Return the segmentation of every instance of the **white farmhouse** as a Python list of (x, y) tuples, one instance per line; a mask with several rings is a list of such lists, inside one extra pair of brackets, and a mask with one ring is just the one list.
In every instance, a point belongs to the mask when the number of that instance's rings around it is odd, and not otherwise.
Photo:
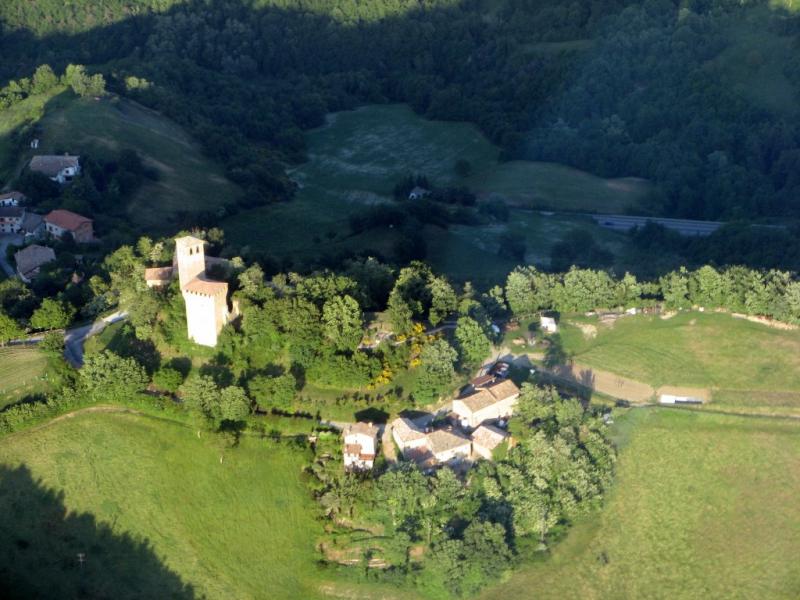
[(466, 429), (476, 428), (483, 423), (508, 418), (513, 414), (513, 410), (520, 394), (519, 388), (510, 380), (502, 380), (492, 385), (480, 388), (465, 396), (453, 400), (452, 411), (459, 421), (460, 425)]
[(378, 428), (369, 423), (359, 422), (346, 426), (343, 432), (344, 451), (343, 455), (344, 467), (346, 471), (360, 471), (369, 470), (373, 468), (377, 447)]
[(79, 156), (66, 155), (38, 155), (33, 157), (30, 163), (29, 167), (31, 171), (43, 174), (59, 184), (67, 183), (80, 174), (80, 160)]
[(456, 463), (470, 458), (471, 450), (471, 440), (452, 431), (442, 429), (434, 431), (427, 435), (429, 449), (435, 460), (438, 464), (452, 463)]
[(23, 208), (19, 206), (10, 205), (8, 206), (0, 206), (0, 233), (18, 233), (21, 227), (25, 212)]
[(25, 201), (26, 197), (25, 195), (18, 191), (8, 191), (10, 192), (0, 193), (0, 207), (11, 206), (18, 206)]

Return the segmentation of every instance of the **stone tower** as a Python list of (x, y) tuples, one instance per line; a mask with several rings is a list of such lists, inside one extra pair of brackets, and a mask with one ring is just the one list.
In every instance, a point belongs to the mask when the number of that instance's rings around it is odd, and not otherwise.
[(190, 236), (175, 239), (176, 249), (176, 258), (180, 287), (185, 302), (188, 337), (196, 343), (212, 347), (216, 345), (219, 332), (229, 319), (227, 300), (228, 283), (216, 281), (207, 278), (204, 250), (204, 241)]
[(206, 264), (205, 266), (204, 241), (191, 235), (175, 239), (175, 248), (180, 286), (182, 290), (189, 282), (198, 277), (205, 274)]

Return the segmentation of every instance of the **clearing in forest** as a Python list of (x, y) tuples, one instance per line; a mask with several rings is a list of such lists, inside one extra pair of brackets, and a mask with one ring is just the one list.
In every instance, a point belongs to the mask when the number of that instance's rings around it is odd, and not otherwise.
[[(624, 206), (640, 192), (630, 193), (627, 182), (603, 180), (567, 167), (545, 163), (498, 163), (499, 150), (471, 124), (425, 120), (405, 105), (376, 105), (330, 115), (326, 125), (307, 133), (309, 161), (290, 172), (300, 188), (292, 202), (245, 211), (222, 222), (228, 239), (298, 266), (318, 258), (344, 252), (369, 252), (389, 257), (399, 237), (398, 230), (384, 226), (352, 235), (348, 217), (364, 212), (370, 206), (393, 203), (393, 186), (408, 174), (425, 174), (435, 186), (468, 186), (484, 200), (494, 194), (514, 205), (533, 206), (526, 189), (546, 197), (546, 206), (574, 210), (582, 198), (592, 202), (599, 198), (607, 205)], [(548, 265), (551, 245), (572, 229), (589, 229), (599, 244), (613, 253), (622, 245), (622, 237), (578, 216), (560, 215), (545, 216), (530, 210), (512, 209), (509, 221), (475, 225), (452, 225), (446, 229), (427, 225), (422, 232), (428, 250), (427, 259), (437, 269), (457, 280), (469, 280), (481, 284), (498, 283), (521, 261), (498, 254), (502, 239), (512, 235), (524, 239), (527, 249), (524, 261)], [(470, 163), (473, 173), (465, 178), (456, 173), (455, 164), (462, 159)]]

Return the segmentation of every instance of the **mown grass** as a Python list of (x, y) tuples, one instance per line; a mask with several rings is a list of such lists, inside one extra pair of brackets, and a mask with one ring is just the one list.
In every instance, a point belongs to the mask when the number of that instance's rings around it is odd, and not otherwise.
[[(300, 476), (305, 453), (301, 450), (270, 446), (260, 440), (245, 438), (237, 448), (222, 451), (211, 435), (199, 440), (192, 431), (172, 423), (129, 414), (86, 413), (0, 440), (0, 464), (9, 469), (24, 465), (43, 486), (60, 492), (68, 512), (87, 513), (112, 526), (115, 533), (144, 538), (164, 565), (194, 587), (199, 596), (213, 598), (318, 598), (318, 585), (323, 578), (314, 563), (314, 542), (319, 530), (313, 518), (313, 504)], [(0, 495), (0, 528), (13, 531), (16, 514), (27, 507), (15, 505), (12, 498)], [(30, 551), (39, 552), (45, 564), (68, 558), (48, 555), (46, 540), (26, 540)], [(110, 565), (104, 584), (114, 598), (114, 585), (125, 586), (125, 581), (114, 581), (114, 573), (136, 565)], [(104, 548), (88, 548), (89, 560), (102, 561)], [(42, 590), (48, 590), (57, 581), (41, 581)]]
[(622, 418), (624, 446), (619, 456), (617, 479), (603, 509), (578, 523), (545, 561), (525, 567), (506, 583), (482, 593), (483, 600), (507, 598), (668, 598), (672, 599), (711, 598), (795, 598), (800, 587), (800, 568), (795, 558), (800, 541), (800, 505), (795, 500), (800, 490), (800, 472), (795, 468), (800, 447), (800, 423), (788, 420), (735, 417), (665, 409), (638, 409)]
[[(392, 202), (392, 187), (407, 174), (425, 174), (435, 186), (467, 185), (485, 198), (496, 195), (527, 209), (537, 204), (532, 198), (544, 198), (544, 204), (553, 208), (590, 210), (589, 201), (599, 210), (605, 205), (617, 209), (628, 204), (644, 184), (635, 184), (635, 194), (625, 187), (627, 182), (610, 182), (563, 166), (541, 163), (498, 163), (499, 151), (471, 124), (424, 120), (404, 105), (379, 105), (330, 115), (328, 125), (308, 133), (309, 161), (290, 173), (300, 186), (293, 202), (244, 212), (222, 222), (229, 240), (267, 253), (296, 267), (325, 254), (329, 255), (344, 251), (369, 252), (390, 257), (399, 234), (391, 228), (374, 229), (354, 236), (350, 232), (349, 217), (373, 205)], [(518, 262), (498, 255), (501, 239), (510, 233), (526, 239), (527, 261), (548, 265), (550, 247), (568, 231), (578, 228), (590, 229), (600, 244), (613, 252), (621, 246), (623, 238), (579, 217), (542, 215), (529, 210), (512, 210), (510, 222), (477, 226), (425, 227), (423, 233), (428, 249), (428, 259), (435, 268), (460, 281), (470, 280), (481, 285), (499, 283)], [(473, 175), (465, 179), (455, 173), (455, 162), (464, 159), (472, 165)]]
[(136, 150), (148, 166), (158, 169), (159, 181), (145, 183), (129, 206), (129, 216), (134, 223), (155, 232), (171, 232), (178, 213), (212, 210), (233, 202), (241, 195), (242, 191), (224, 177), (221, 168), (202, 155), (199, 145), (178, 125), (157, 113), (131, 101), (113, 96), (101, 100), (79, 99), (65, 92), (50, 104), (39, 124), (43, 131), (40, 146), (36, 153), (67, 152), (80, 154), (90, 152), (100, 158), (127, 148)]
[(49, 388), (46, 380), (47, 366), (47, 357), (35, 347), (7, 347), (0, 349), (0, 409), (18, 401), (26, 396), (44, 392)]
[(656, 387), (663, 385), (694, 386), (730, 390), (765, 392), (799, 392), (800, 384), (797, 373), (800, 368), (800, 331), (783, 331), (722, 314), (685, 312), (668, 319), (649, 316), (626, 317), (618, 320), (612, 327), (597, 326), (597, 337), (587, 339), (577, 327), (564, 324), (561, 337), (566, 351), (578, 362), (650, 384)]

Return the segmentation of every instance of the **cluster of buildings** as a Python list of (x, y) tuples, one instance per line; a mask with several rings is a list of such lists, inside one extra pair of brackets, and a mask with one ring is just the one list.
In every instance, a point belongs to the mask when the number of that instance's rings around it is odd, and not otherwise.
[[(68, 235), (78, 243), (89, 243), (94, 241), (93, 220), (68, 210), (57, 209), (43, 215), (29, 210), (25, 206), (27, 198), (22, 192), (14, 190), (0, 193), (0, 234), (24, 235), (26, 239), (41, 239), (47, 236), (58, 239), (63, 239)], [(29, 165), (30, 170), (41, 174), (60, 184), (65, 184), (80, 174), (79, 156), (63, 155), (41, 155), (33, 157)], [(15, 253), (16, 270), (19, 277), (28, 284), (38, 274), (42, 266), (56, 259), (54, 249), (34, 243)]]
[[(501, 374), (491, 373), (473, 380), (464, 393), (453, 401), (449, 412), (440, 424), (436, 424), (433, 415), (428, 414), (418, 418), (399, 417), (390, 423), (392, 439), (405, 459), (413, 461), (426, 471), (441, 465), (448, 465), (453, 467), (466, 466), (480, 459), (491, 460), (497, 447), (512, 442), (506, 428), (508, 420), (512, 415), (521, 390), (515, 384)], [(371, 470), (376, 453), (379, 429), (370, 423), (356, 423), (346, 427), (343, 433), (345, 470)]]

